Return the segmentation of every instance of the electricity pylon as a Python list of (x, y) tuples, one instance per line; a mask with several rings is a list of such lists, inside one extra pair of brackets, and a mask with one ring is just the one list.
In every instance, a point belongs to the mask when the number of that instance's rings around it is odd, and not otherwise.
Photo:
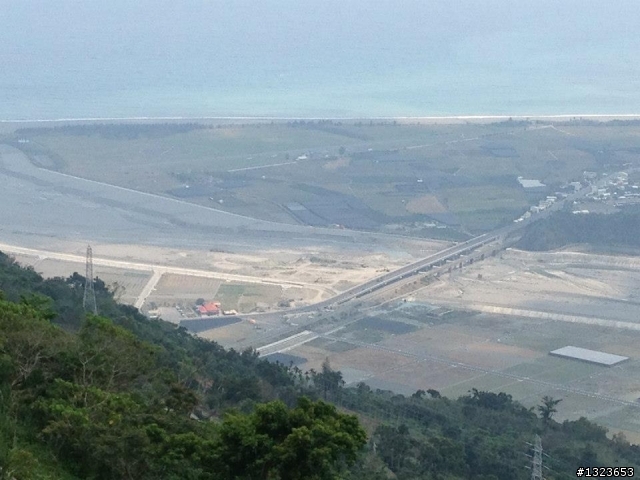
[(84, 288), (83, 307), (86, 313), (89, 309), (93, 314), (97, 315), (97, 308), (94, 284), (92, 250), (91, 246), (87, 245), (86, 261), (85, 284)]
[(531, 479), (534, 480), (543, 480), (542, 471), (542, 445), (540, 436), (536, 435), (534, 447), (533, 459)]

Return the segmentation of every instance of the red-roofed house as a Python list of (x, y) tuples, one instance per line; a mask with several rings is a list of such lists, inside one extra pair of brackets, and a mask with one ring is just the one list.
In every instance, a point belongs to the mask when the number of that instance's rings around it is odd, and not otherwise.
[(220, 302), (208, 302), (198, 307), (198, 312), (202, 315), (212, 316), (213, 315), (220, 315), (220, 306), (221, 306)]

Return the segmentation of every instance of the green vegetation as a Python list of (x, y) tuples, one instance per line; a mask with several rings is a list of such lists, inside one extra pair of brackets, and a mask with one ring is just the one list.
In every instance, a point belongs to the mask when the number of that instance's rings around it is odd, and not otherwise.
[[(223, 124), (210, 122), (161, 124), (135, 123), (117, 125), (95, 124), (15, 130), (12, 142), (40, 166), (107, 183), (165, 195), (235, 213), (280, 222), (327, 226), (340, 225), (350, 228), (439, 238), (456, 239), (509, 223), (546, 194), (526, 192), (517, 182), (517, 176), (538, 179), (549, 186), (549, 193), (569, 181), (581, 180), (584, 170), (603, 172), (638, 162), (639, 140), (632, 125), (615, 123), (591, 125), (575, 122), (559, 125), (519, 122), (454, 125), (409, 125), (390, 122), (343, 123), (338, 121), (304, 121), (287, 123)], [(449, 226), (445, 229), (425, 228), (434, 223)], [(299, 204), (294, 212), (288, 206)]]
[(240, 284), (228, 283), (222, 283), (216, 293), (216, 300), (221, 302), (225, 310), (234, 309), (246, 312), (249, 312), (255, 309), (259, 303), (270, 304), (276, 304), (281, 297), (282, 293), (282, 288), (278, 286), (270, 285)]
[[(137, 163), (171, 165), (187, 171), (196, 168), (216, 171), (256, 166), (286, 161), (286, 152), (290, 152), (290, 157), (300, 155), (308, 149), (332, 146), (334, 151), (338, 151), (338, 144), (345, 141), (344, 136), (318, 129), (294, 128), (283, 125), (223, 125), (219, 126), (200, 124), (97, 124), (54, 128), (22, 129), (15, 132), (19, 136), (28, 138), (42, 147), (59, 155), (64, 161), (65, 167), (72, 170), (94, 162), (110, 165), (117, 169), (130, 164), (134, 167)], [(87, 159), (87, 152), (92, 152), (91, 157)], [(279, 153), (277, 160), (271, 156)]]
[(518, 243), (518, 247), (526, 250), (539, 251), (556, 249), (572, 244), (589, 244), (599, 248), (631, 247), (635, 248), (640, 247), (640, 211), (636, 208), (630, 208), (614, 214), (573, 214), (567, 211), (558, 212), (547, 218), (527, 226), (523, 236)]
[[(258, 360), (254, 353), (225, 352), (214, 344), (192, 338), (182, 330), (158, 332), (159, 322), (148, 322), (136, 312), (112, 303), (101, 285), (100, 308), (113, 311), (112, 320), (104, 317), (68, 315), (64, 322), (72, 331), (64, 330), (53, 323), (63, 306), (79, 294), (75, 279), (43, 281), (31, 271), (19, 269), (3, 256), (0, 285), (8, 297), (22, 296), (18, 303), (0, 299), (0, 407), (3, 416), (0, 425), (0, 462), (3, 478), (22, 480), (44, 478), (113, 479), (328, 479), (352, 464), (367, 438), (355, 417), (338, 412), (333, 405), (312, 401), (290, 390), (289, 403), (298, 405), (291, 410), (280, 400), (252, 408), (253, 402), (285, 395), (293, 383), (285, 368)], [(53, 285), (59, 286), (54, 298), (28, 292), (39, 292)], [(232, 405), (251, 414), (220, 411)]]
[(640, 447), (630, 445), (620, 435), (609, 441), (605, 430), (583, 419), (559, 424), (552, 418), (559, 399), (543, 398), (539, 410), (542, 418), (512, 400), (509, 395), (473, 390), (457, 400), (447, 399), (431, 388), (408, 397), (385, 391), (373, 391), (363, 383), (347, 389), (340, 373), (325, 362), (320, 371), (306, 371), (260, 360), (254, 352), (226, 351), (215, 344), (188, 335), (185, 330), (145, 318), (134, 309), (116, 303), (102, 281), (96, 283), (100, 316), (85, 316), (81, 308), (83, 278), (76, 274), (69, 278), (44, 280), (32, 270), (22, 268), (0, 253), (0, 470), (0, 478), (20, 480), (55, 479), (73, 480), (158, 479), (344, 479), (348, 480), (405, 479), (450, 479), (515, 480), (528, 478), (527, 444), (539, 433), (550, 458), (544, 462), (552, 469), (547, 479), (573, 479), (577, 465), (640, 465)]

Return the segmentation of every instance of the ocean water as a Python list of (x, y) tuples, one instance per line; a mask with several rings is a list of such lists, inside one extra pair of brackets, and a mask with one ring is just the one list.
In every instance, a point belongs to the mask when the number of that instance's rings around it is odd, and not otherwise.
[(447, 0), (171, 0), (85, 0), (0, 0), (0, 120), (19, 119), (240, 116), (336, 117), (407, 116), (590, 114), (640, 114), (640, 4), (637, 0), (603, 1), (575, 0)]

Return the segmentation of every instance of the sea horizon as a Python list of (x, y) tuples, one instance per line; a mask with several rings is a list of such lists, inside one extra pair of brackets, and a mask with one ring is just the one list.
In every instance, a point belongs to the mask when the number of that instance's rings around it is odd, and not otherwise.
[(525, 0), (513, 2), (461, 0), (457, 2), (415, 0), (366, 2), (361, 0), (310, 2), (267, 0), (260, 2), (138, 0), (114, 0), (106, 3), (34, 0), (6, 5), (0, 26), (0, 120), (15, 122), (163, 119), (245, 118), (304, 119), (444, 118), (461, 117), (619, 116), (640, 113), (640, 3), (633, 0), (617, 0), (614, 5), (580, 0)]

